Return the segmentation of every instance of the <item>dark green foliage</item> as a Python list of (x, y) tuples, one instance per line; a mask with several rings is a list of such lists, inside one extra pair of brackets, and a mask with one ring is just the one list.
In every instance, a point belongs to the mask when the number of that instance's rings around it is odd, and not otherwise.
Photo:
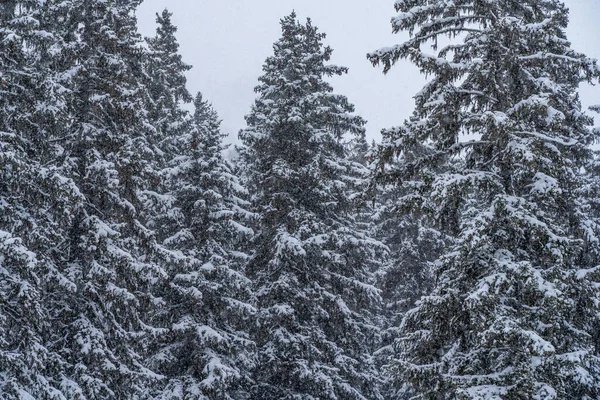
[(51, 16), (61, 23), (54, 26), (54, 33), (61, 44), (61, 62), (55, 66), (57, 75), (64, 76), (67, 94), (65, 101), (66, 114), (62, 120), (62, 156), (56, 161), (78, 191), (79, 201), (68, 209), (70, 218), (57, 260), (58, 270), (69, 283), (52, 289), (47, 299), (51, 307), (51, 348), (64, 358), (63, 372), (69, 384), (63, 389), (68, 396), (81, 396), (87, 399), (130, 398), (141, 392), (146, 384), (157, 377), (143, 366), (143, 343), (154, 330), (144, 322), (145, 313), (153, 301), (149, 291), (151, 283), (164, 275), (161, 252), (154, 239), (154, 233), (144, 224), (142, 190), (157, 177), (157, 171), (147, 162), (156, 156), (147, 138), (148, 126), (143, 100), (145, 75), (143, 71), (143, 52), (133, 13), (137, 2), (87, 0), (57, 3)]
[(64, 226), (71, 220), (67, 210), (78, 197), (77, 191), (53, 161), (62, 154), (62, 148), (56, 141), (58, 135), (62, 134), (58, 120), (65, 116), (63, 86), (51, 68), (58, 59), (50, 49), (57, 46), (55, 38), (49, 33), (52, 22), (45, 17), (51, 10), (51, 5), (36, 1), (8, 1), (0, 4), (0, 371), (0, 397), (10, 399), (38, 398), (43, 399), (59, 398), (63, 377), (55, 370), (64, 362), (49, 344), (50, 308), (46, 299), (46, 287), (66, 282), (59, 272), (55, 257), (60, 252), (65, 233)]
[(251, 330), (260, 355), (252, 376), (255, 382), (251, 392), (251, 399), (353, 399), (378, 398), (377, 379), (370, 356), (377, 334), (371, 313), (379, 302), (379, 292), (373, 286), (371, 266), (382, 246), (356, 226), (350, 194), (356, 177), (355, 172), (363, 167), (349, 159), (343, 141), (343, 134), (363, 135), (364, 120), (352, 114), (353, 107), (344, 96), (336, 95), (324, 77), (346, 73), (345, 68), (324, 64), (330, 59), (331, 49), (322, 45), (323, 35), (309, 22), (300, 25), (294, 13), (281, 20), (282, 36), (274, 45), (274, 54), (266, 60), (256, 91), (259, 96), (246, 120), (248, 127), (239, 134), (244, 145), (241, 149), (241, 162), (251, 192), (253, 208), (261, 218), (252, 245), (254, 252), (248, 266), (248, 275), (253, 279), (258, 302), (257, 320)]
[(239, 399), (244, 397), (242, 386), (247, 380), (246, 371), (252, 363), (252, 344), (246, 331), (247, 322), (253, 313), (249, 280), (244, 276), (243, 265), (248, 257), (243, 251), (245, 239), (253, 233), (246, 225), (253, 216), (245, 208), (248, 204), (245, 189), (240, 185), (231, 165), (221, 156), (224, 148), (217, 114), (199, 93), (195, 98), (193, 115), (182, 109), (181, 103), (193, 100), (185, 87), (186, 81), (184, 74), (190, 67), (182, 62), (169, 12), (165, 10), (157, 19), (158, 27), (156, 37), (147, 39), (150, 51), (147, 60), (149, 80), (149, 117), (155, 132), (151, 137), (159, 155), (156, 165), (160, 168), (159, 180), (144, 193), (149, 225), (156, 230), (158, 241), (170, 253), (165, 265), (166, 276), (153, 284), (153, 292), (159, 301), (150, 313), (153, 324), (159, 328), (148, 353), (147, 365), (164, 376), (146, 396), (155, 399)]
[(160, 229), (165, 235), (163, 242), (176, 258), (167, 269), (168, 277), (156, 285), (156, 290), (161, 299), (161, 307), (153, 311), (153, 320), (166, 331), (158, 340), (156, 350), (149, 360), (150, 365), (166, 377), (152, 398), (163, 399), (232, 399), (245, 398), (243, 388), (248, 379), (247, 370), (253, 364), (252, 343), (247, 334), (248, 323), (254, 312), (249, 282), (242, 269), (247, 257), (243, 250), (247, 239), (253, 231), (245, 226), (253, 216), (247, 210), (246, 193), (237, 180), (230, 165), (222, 156), (223, 147), (216, 113), (198, 94), (194, 103), (196, 108), (188, 131), (170, 138), (172, 146), (181, 152), (171, 160), (163, 172), (171, 201), (167, 217), (161, 223)]
[[(591, 120), (583, 114), (576, 93), (578, 83), (598, 77), (596, 62), (571, 50), (563, 32), (568, 20), (567, 10), (559, 0), (499, 1), (436, 1), (402, 0), (395, 3), (399, 14), (392, 22), (395, 31), (406, 30), (413, 34), (408, 42), (370, 54), (371, 61), (384, 64), (386, 71), (399, 59), (408, 59), (433, 78), (417, 96), (415, 114), (403, 127), (385, 132), (380, 166), (389, 165), (388, 177), (413, 189), (400, 203), (429, 216), (430, 225), (457, 237), (456, 244), (437, 261), (434, 290), (406, 315), (401, 325), (402, 337), (396, 343), (397, 355), (390, 360), (394, 379), (404, 396), (437, 399), (553, 399), (595, 399), (600, 395), (598, 343), (598, 258), (597, 237), (576, 193), (583, 183), (581, 172), (591, 158), (588, 146), (596, 136), (588, 127)], [(429, 55), (421, 48), (432, 42), (437, 54)], [(451, 44), (438, 46), (446, 36)]]

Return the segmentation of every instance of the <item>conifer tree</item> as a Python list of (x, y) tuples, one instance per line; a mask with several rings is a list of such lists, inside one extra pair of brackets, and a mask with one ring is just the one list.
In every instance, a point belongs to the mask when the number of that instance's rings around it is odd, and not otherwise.
[[(582, 183), (581, 171), (590, 159), (589, 145), (596, 136), (589, 128), (590, 120), (582, 111), (576, 92), (578, 83), (598, 77), (596, 62), (572, 50), (564, 32), (569, 12), (559, 0), (493, 1), (399, 0), (395, 6), (398, 14), (392, 21), (394, 31), (407, 30), (412, 36), (407, 42), (369, 54), (372, 63), (382, 63), (387, 72), (398, 59), (408, 59), (432, 79), (416, 97), (416, 108), (412, 118), (399, 128), (386, 131), (380, 159), (380, 172), (413, 189), (400, 203), (410, 205), (428, 215), (429, 225), (456, 236), (456, 244), (438, 259), (433, 293), (421, 299), (404, 317), (395, 355), (390, 363), (401, 398), (448, 399), (596, 399), (600, 395), (598, 329), (598, 251), (596, 234), (588, 228), (590, 222), (576, 194)], [(437, 53), (432, 55), (424, 49), (429, 43)]]
[[(381, 348), (376, 351), (375, 358), (380, 367), (385, 366), (394, 352), (394, 343), (401, 334), (400, 324), (405, 314), (414, 307), (421, 297), (430, 294), (434, 281), (433, 272), (435, 260), (441, 255), (451, 241), (451, 237), (435, 227), (428, 225), (422, 214), (410, 208), (411, 187), (405, 183), (394, 182), (394, 177), (381, 174), (374, 163), (370, 167), (372, 180), (369, 192), (373, 199), (371, 222), (370, 226), (372, 235), (386, 245), (388, 251), (378, 272), (378, 286), (382, 292), (383, 306), (379, 318), (382, 329), (381, 338)], [(398, 398), (393, 382), (386, 379), (382, 390), (385, 398)], [(369, 156), (374, 162), (378, 159), (380, 147), (374, 145)]]
[(199, 93), (194, 102), (195, 110), (192, 116), (181, 105), (193, 99), (187, 90), (185, 72), (191, 68), (182, 61), (170, 13), (166, 9), (157, 18), (158, 27), (155, 38), (148, 38), (149, 52), (147, 59), (149, 120), (154, 130), (152, 141), (159, 155), (157, 166), (160, 170), (160, 180), (144, 191), (149, 226), (156, 230), (158, 241), (169, 255), (166, 261), (166, 277), (153, 284), (153, 292), (161, 305), (150, 312), (153, 324), (161, 329), (149, 350), (147, 364), (164, 377), (145, 396), (157, 399), (218, 399), (243, 398), (240, 389), (246, 376), (250, 343), (244, 330), (245, 320), (251, 312), (249, 286), (241, 268), (245, 255), (240, 249), (246, 236), (253, 232), (245, 226), (249, 213), (244, 209), (247, 204), (245, 190), (239, 183), (229, 164), (221, 155), (224, 148), (218, 115)]
[(144, 385), (159, 377), (143, 366), (143, 356), (147, 341), (156, 330), (144, 322), (146, 313), (157, 304), (150, 294), (151, 283), (165, 275), (161, 263), (163, 250), (156, 244), (153, 231), (145, 225), (141, 192), (159, 177), (152, 161), (157, 156), (148, 139), (149, 133), (144, 91), (143, 50), (141, 37), (137, 32), (134, 10), (140, 1), (97, 0), (55, 2), (52, 16), (60, 23), (55, 25), (55, 33), (61, 40), (61, 61), (55, 67), (64, 77), (67, 94), (65, 100), (66, 114), (62, 121), (60, 168), (73, 183), (80, 199), (68, 209), (69, 220), (55, 260), (65, 282), (48, 289), (47, 301), (50, 306), (50, 348), (65, 360), (61, 367), (66, 398), (105, 399), (134, 398), (144, 391)]
[(347, 73), (346, 68), (326, 64), (333, 51), (322, 43), (325, 36), (309, 21), (301, 25), (294, 12), (281, 20), (282, 36), (274, 45), (274, 54), (266, 59), (256, 90), (258, 97), (246, 119), (247, 127), (241, 133), (240, 161), (251, 192), (253, 208), (260, 218), (251, 248), (253, 252), (247, 268), (248, 275), (254, 282), (258, 311), (252, 334), (259, 356), (252, 375), (254, 383), (250, 393), (252, 399), (374, 399), (379, 397), (370, 351), (377, 334), (371, 312), (379, 300), (379, 292), (374, 288), (369, 261), (374, 259), (381, 246), (352, 223), (352, 203), (347, 196), (355, 163), (349, 160), (342, 137), (347, 133), (363, 135), (364, 120), (352, 114), (353, 107), (344, 96), (335, 94), (324, 78)]
[[(405, 188), (390, 184), (381, 183), (376, 185), (373, 212), (371, 219), (371, 234), (387, 246), (388, 252), (378, 273), (378, 286), (382, 291), (383, 306), (379, 317), (382, 328), (382, 347), (376, 351), (376, 359), (381, 366), (386, 365), (390, 356), (394, 354), (393, 343), (401, 335), (400, 324), (405, 314), (414, 307), (420, 298), (429, 294), (434, 282), (433, 272), (434, 262), (442, 253), (449, 241), (449, 237), (433, 227), (428, 226), (417, 213), (409, 214), (400, 204), (410, 191)], [(396, 398), (394, 387), (386, 387), (384, 394), (386, 398)]]
[[(600, 150), (597, 143), (594, 145), (595, 149), (594, 156), (590, 161), (586, 168), (587, 185), (583, 189), (583, 197), (587, 203), (588, 211), (595, 220), (596, 230), (600, 225)], [(600, 114), (600, 105), (590, 106), (590, 111)], [(597, 135), (600, 135), (600, 127), (595, 127), (594, 130)]]
[(172, 148), (181, 149), (180, 154), (172, 159), (164, 172), (168, 179), (169, 195), (173, 200), (171, 215), (162, 230), (169, 234), (163, 241), (165, 247), (179, 255), (177, 260), (168, 267), (167, 286), (157, 286), (164, 305), (155, 313), (156, 324), (169, 332), (162, 338), (158, 350), (150, 359), (151, 366), (166, 377), (166, 381), (153, 396), (158, 399), (234, 399), (245, 398), (243, 388), (248, 380), (247, 371), (252, 362), (252, 345), (246, 328), (253, 309), (249, 281), (244, 275), (243, 264), (247, 258), (243, 250), (245, 239), (253, 233), (247, 225), (252, 216), (247, 210), (246, 191), (240, 184), (230, 165), (222, 156), (223, 147), (217, 114), (199, 93), (194, 101), (195, 109), (192, 121), (192, 129), (170, 139)]
[(439, 256), (445, 245), (446, 239), (441, 232), (425, 225), (418, 216), (406, 215), (398, 205), (407, 192), (395, 186), (380, 185), (379, 188), (373, 225), (374, 235), (390, 249), (386, 264), (381, 273), (381, 284), (382, 294), (390, 317), (397, 323), (396, 316), (401, 318), (402, 314), (412, 308), (420, 297), (428, 293), (433, 282), (431, 263)]
[(157, 240), (161, 243), (172, 234), (174, 228), (171, 223), (177, 224), (177, 217), (174, 212), (174, 202), (168, 165), (186, 151), (180, 147), (179, 140), (190, 133), (192, 121), (188, 111), (182, 108), (182, 104), (192, 102), (192, 97), (186, 87), (187, 81), (184, 73), (192, 68), (184, 63), (179, 52), (179, 45), (175, 36), (177, 29), (171, 21), (172, 14), (166, 8), (162, 13), (156, 15), (157, 29), (154, 37), (145, 39), (149, 47), (145, 60), (147, 79), (145, 83), (146, 104), (149, 127), (149, 141), (156, 155), (153, 167), (160, 171), (160, 178), (148, 184), (148, 189), (142, 192), (145, 203), (144, 209), (147, 214), (148, 225), (157, 233)]
[(149, 49), (147, 56), (146, 69), (149, 78), (146, 89), (149, 95), (148, 114), (148, 119), (153, 128), (157, 130), (157, 135), (160, 141), (174, 136), (188, 128), (187, 112), (181, 108), (181, 103), (191, 103), (193, 99), (186, 87), (187, 80), (184, 73), (192, 68), (183, 62), (179, 50), (179, 45), (175, 36), (177, 29), (171, 21), (172, 14), (166, 9), (160, 14), (156, 15), (157, 28), (155, 37), (146, 39)]
[(65, 117), (64, 100), (64, 88), (59, 75), (54, 74), (53, 68), (59, 59), (60, 42), (53, 32), (54, 21), (47, 17), (52, 11), (53, 3), (38, 1), (8, 1), (0, 4), (0, 368), (3, 372), (0, 381), (0, 393), (4, 399), (59, 399), (65, 392), (64, 387), (70, 381), (59, 371), (64, 362), (49, 345), (50, 317), (47, 295), (50, 282), (66, 283), (66, 279), (58, 271), (55, 259), (64, 238), (64, 226), (69, 224), (69, 210), (73, 200), (77, 198), (77, 190), (57, 166), (55, 160), (60, 157), (62, 149), (56, 140), (63, 135), (60, 126)]
[[(25, 135), (27, 121), (21, 118), (31, 112), (24, 105), (32, 93), (28, 90), (36, 81), (35, 71), (30, 68), (30, 60), (25, 52), (23, 39), (24, 27), (19, 24), (17, 7), (24, 7), (19, 11), (29, 16), (36, 11), (36, 7), (18, 4), (14, 2), (0, 3), (0, 289), (0, 369), (4, 372), (0, 380), (0, 392), (15, 398), (36, 395), (37, 383), (32, 375), (39, 374), (44, 362), (41, 331), (38, 321), (46, 315), (40, 303), (39, 278), (35, 275), (41, 270), (34, 253), (30, 249), (35, 243), (30, 243), (27, 226), (36, 226), (36, 214), (21, 199), (31, 197), (31, 190), (25, 191), (28, 177), (35, 176), (35, 165), (27, 151), (28, 140), (34, 135)], [(16, 196), (17, 192), (25, 195)]]

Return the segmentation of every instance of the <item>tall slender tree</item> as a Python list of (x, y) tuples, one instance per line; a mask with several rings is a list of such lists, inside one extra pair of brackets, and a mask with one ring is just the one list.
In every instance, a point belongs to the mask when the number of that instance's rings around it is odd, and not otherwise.
[[(587, 176), (587, 184), (583, 190), (583, 196), (587, 202), (588, 212), (595, 218), (596, 226), (600, 226), (600, 150), (596, 142), (594, 146), (595, 148), (594, 156), (590, 161), (586, 168)], [(595, 105), (590, 107), (590, 110), (600, 115), (600, 105)], [(600, 127), (595, 127), (594, 130), (597, 135), (600, 135)]]
[(174, 205), (176, 199), (172, 190), (172, 181), (169, 175), (172, 162), (186, 152), (187, 147), (181, 147), (181, 139), (188, 136), (192, 129), (192, 120), (189, 112), (182, 107), (183, 104), (192, 102), (192, 97), (186, 87), (187, 81), (185, 74), (192, 67), (182, 61), (176, 36), (177, 29), (171, 21), (172, 14), (166, 8), (161, 14), (156, 14), (157, 29), (154, 37), (146, 39), (148, 51), (145, 55), (145, 62), (147, 78), (145, 85), (146, 104), (149, 127), (149, 142), (154, 150), (153, 167), (161, 172), (159, 178), (149, 183), (142, 194), (149, 227), (155, 230), (157, 239), (161, 243), (172, 234), (178, 223)]
[(348, 159), (342, 136), (347, 133), (363, 135), (364, 120), (353, 114), (353, 107), (344, 96), (335, 94), (325, 78), (346, 73), (346, 68), (326, 64), (333, 50), (323, 45), (324, 35), (309, 21), (301, 25), (293, 12), (281, 20), (282, 36), (274, 45), (274, 54), (265, 61), (256, 91), (259, 96), (246, 119), (248, 127), (239, 133), (243, 145), (240, 149), (241, 164), (251, 192), (253, 207), (260, 219), (252, 246), (253, 254), (248, 264), (248, 275), (254, 281), (258, 304), (258, 315), (252, 330), (259, 356), (252, 377), (255, 382), (250, 393), (252, 399), (354, 399), (379, 398), (370, 352), (377, 333), (371, 313), (379, 301), (379, 293), (373, 285), (369, 261), (374, 258), (380, 246), (353, 223), (351, 209), (353, 205), (347, 196), (355, 163)]
[[(433, 293), (419, 301), (416, 308), (407, 313), (401, 325), (402, 336), (396, 343), (397, 354), (390, 362), (402, 398), (453, 399), (595, 399), (600, 395), (599, 318), (597, 298), (599, 277), (597, 238), (576, 194), (582, 183), (581, 171), (591, 156), (588, 146), (597, 136), (589, 129), (590, 119), (582, 111), (576, 92), (578, 83), (598, 77), (596, 62), (572, 50), (564, 32), (569, 12), (560, 0), (492, 1), (463, 0), (453, 1), (398, 0), (395, 5), (398, 14), (392, 21), (394, 31), (407, 30), (412, 36), (407, 42), (369, 54), (372, 63), (382, 63), (387, 72), (398, 59), (409, 59), (432, 79), (416, 97), (416, 108), (412, 118), (400, 128), (386, 131), (379, 165), (389, 165), (395, 178), (413, 187), (409, 203), (429, 213), (431, 224), (458, 237), (455, 245), (439, 259)], [(437, 54), (428, 54), (424, 48), (430, 42)]]
[(3, 372), (0, 381), (0, 393), (4, 399), (58, 399), (65, 394), (64, 385), (70, 380), (60, 371), (65, 362), (50, 345), (51, 315), (47, 297), (49, 282), (68, 283), (59, 271), (55, 256), (61, 252), (61, 247), (70, 218), (69, 211), (79, 197), (77, 189), (56, 165), (63, 149), (58, 143), (64, 132), (60, 129), (65, 119), (65, 86), (54, 68), (60, 60), (61, 44), (53, 29), (55, 22), (47, 16), (53, 12), (54, 3), (39, 1), (8, 1), (0, 4), (0, 368)]
[(195, 109), (190, 130), (171, 138), (171, 145), (181, 153), (170, 161), (164, 172), (173, 202), (169, 217), (162, 229), (166, 235), (163, 241), (165, 247), (178, 254), (178, 259), (167, 268), (168, 277), (164, 284), (156, 286), (164, 305), (154, 313), (154, 320), (169, 333), (159, 341), (159, 347), (150, 359), (150, 365), (166, 377), (165, 383), (152, 396), (158, 399), (246, 399), (245, 388), (249, 381), (248, 370), (253, 363), (253, 345), (248, 334), (248, 322), (254, 313), (250, 283), (245, 276), (243, 267), (248, 255), (243, 252), (246, 240), (254, 232), (247, 226), (253, 216), (248, 210), (247, 193), (240, 183), (232, 168), (222, 155), (224, 149), (217, 114), (199, 93), (194, 101)]
[[(377, 183), (371, 227), (374, 236), (388, 247), (388, 252), (378, 273), (378, 285), (382, 292), (383, 306), (379, 318), (382, 327), (381, 346), (375, 354), (378, 365), (385, 367), (394, 355), (394, 343), (402, 334), (400, 327), (402, 319), (409, 310), (413, 309), (420, 298), (430, 294), (434, 283), (433, 272), (436, 260), (444, 251), (451, 241), (450, 237), (439, 230), (429, 226), (419, 213), (412, 213), (401, 205), (409, 196), (410, 191), (407, 187)], [(386, 379), (383, 392), (385, 398), (397, 398), (397, 391), (392, 382)]]
[(187, 90), (185, 72), (191, 68), (182, 61), (170, 13), (166, 9), (157, 18), (158, 27), (155, 37), (146, 39), (149, 46), (147, 61), (149, 121), (153, 129), (152, 142), (159, 156), (156, 160), (161, 172), (160, 179), (143, 192), (149, 214), (148, 224), (156, 230), (159, 243), (169, 252), (166, 269), (167, 276), (153, 284), (153, 292), (161, 304), (150, 312), (153, 324), (161, 329), (149, 350), (148, 365), (165, 377), (147, 392), (147, 397), (157, 399), (233, 399), (244, 398), (243, 388), (252, 355), (250, 351), (252, 346), (245, 328), (252, 311), (250, 288), (242, 268), (246, 257), (242, 249), (246, 237), (253, 231), (245, 226), (252, 214), (244, 210), (247, 206), (246, 193), (229, 164), (222, 156), (224, 148), (218, 115), (199, 93), (195, 98), (193, 115), (182, 108), (182, 103), (191, 102), (192, 97)]
[(163, 250), (156, 244), (154, 232), (145, 225), (141, 192), (159, 176), (151, 161), (157, 156), (149, 140), (150, 132), (144, 100), (144, 50), (133, 13), (140, 1), (100, 0), (55, 2), (55, 34), (60, 37), (62, 49), (61, 60), (57, 67), (66, 81), (66, 113), (62, 129), (60, 167), (71, 180), (80, 198), (69, 210), (70, 218), (56, 260), (60, 272), (68, 283), (49, 288), (45, 301), (50, 304), (51, 348), (65, 360), (62, 369), (65, 396), (69, 398), (102, 399), (133, 398), (143, 392), (145, 384), (159, 377), (143, 365), (144, 348), (155, 329), (145, 323), (145, 314), (155, 303), (150, 291), (151, 283), (165, 276), (161, 263)]
[(0, 391), (15, 398), (36, 395), (37, 387), (33, 374), (40, 373), (44, 362), (43, 348), (39, 321), (45, 316), (40, 301), (39, 283), (37, 274), (40, 270), (37, 260), (31, 249), (35, 244), (30, 242), (27, 232), (27, 225), (33, 227), (37, 224), (35, 212), (21, 200), (35, 195), (32, 190), (25, 191), (25, 182), (20, 180), (35, 175), (35, 165), (26, 149), (34, 133), (24, 117), (33, 111), (25, 107), (21, 108), (33, 94), (30, 88), (37, 82), (36, 71), (31, 68), (31, 61), (24, 50), (25, 44), (23, 39), (24, 27), (18, 23), (19, 14), (30, 16), (40, 9), (33, 4), (23, 4), (15, 2), (0, 3), (0, 292), (0, 368), (5, 372), (0, 379)]
[(173, 157), (173, 151), (177, 155), (177, 150), (161, 144), (169, 142), (174, 136), (181, 135), (190, 126), (189, 113), (181, 107), (181, 103), (191, 103), (193, 99), (186, 86), (187, 80), (185, 75), (192, 67), (184, 62), (179, 52), (179, 45), (176, 38), (177, 27), (172, 23), (172, 14), (166, 9), (160, 14), (156, 13), (156, 21), (158, 25), (155, 36), (151, 38), (146, 38), (149, 50), (146, 56), (146, 71), (148, 78), (146, 90), (148, 94), (148, 119), (155, 132), (157, 144), (160, 148), (159, 153), (170, 150), (170, 154), (162, 154), (166, 158)]

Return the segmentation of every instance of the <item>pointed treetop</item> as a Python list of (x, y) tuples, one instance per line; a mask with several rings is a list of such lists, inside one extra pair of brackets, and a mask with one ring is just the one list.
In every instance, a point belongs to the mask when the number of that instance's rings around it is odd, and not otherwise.
[(157, 29), (157, 37), (174, 35), (178, 30), (176, 26), (172, 24), (171, 18), (173, 14), (169, 12), (166, 7), (161, 14), (156, 13), (156, 21), (159, 25)]
[(220, 122), (218, 118), (217, 113), (209, 102), (204, 100), (201, 92), (198, 92), (194, 100), (194, 108), (195, 106), (194, 117), (195, 121), (198, 122), (204, 121), (208, 119), (213, 120), (220, 126)]

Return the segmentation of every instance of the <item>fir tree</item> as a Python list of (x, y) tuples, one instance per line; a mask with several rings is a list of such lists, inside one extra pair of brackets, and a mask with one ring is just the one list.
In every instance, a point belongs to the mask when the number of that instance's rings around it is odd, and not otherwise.
[[(382, 266), (378, 272), (378, 285), (382, 292), (383, 306), (379, 319), (382, 327), (381, 342), (382, 347), (376, 351), (375, 357), (380, 367), (385, 366), (394, 352), (393, 344), (401, 334), (400, 324), (405, 314), (414, 307), (420, 298), (430, 293), (434, 282), (433, 270), (435, 261), (443, 252), (452, 240), (451, 236), (429, 224), (426, 215), (410, 208), (414, 188), (405, 182), (394, 182), (394, 174), (382, 174), (373, 162), (371, 166), (372, 180), (369, 192), (374, 195), (370, 228), (373, 236), (386, 245), (388, 251)], [(387, 380), (383, 390), (385, 398), (398, 398), (393, 382)], [(374, 162), (378, 159), (381, 146), (373, 146), (370, 157)], [(392, 172), (391, 167), (387, 172)]]
[(343, 134), (363, 135), (364, 120), (352, 114), (353, 107), (344, 96), (335, 94), (324, 78), (347, 73), (346, 68), (326, 64), (333, 52), (322, 44), (324, 37), (310, 21), (301, 25), (293, 13), (281, 20), (282, 36), (274, 45), (274, 54), (267, 58), (256, 90), (258, 98), (246, 119), (248, 127), (239, 133), (244, 146), (240, 150), (241, 164), (251, 192), (253, 207), (260, 219), (252, 245), (253, 254), (247, 268), (249, 277), (253, 280), (258, 303), (258, 315), (251, 332), (259, 354), (252, 376), (254, 383), (250, 393), (252, 399), (352, 399), (379, 398), (370, 352), (377, 333), (372, 323), (371, 309), (379, 302), (379, 292), (373, 287), (369, 261), (373, 259), (381, 246), (356, 227), (352, 218), (352, 203), (347, 197), (355, 164), (347, 158)]
[(148, 392), (148, 397), (159, 399), (218, 399), (241, 398), (240, 386), (246, 377), (245, 371), (250, 343), (242, 327), (253, 308), (245, 302), (249, 299), (248, 282), (241, 269), (244, 253), (238, 250), (251, 230), (243, 226), (250, 214), (243, 209), (246, 205), (245, 192), (227, 161), (221, 156), (224, 148), (217, 114), (199, 93), (194, 101), (195, 111), (192, 116), (180, 106), (193, 99), (186, 88), (185, 72), (191, 68), (182, 61), (170, 14), (166, 9), (157, 18), (158, 27), (155, 38), (146, 39), (150, 48), (147, 59), (149, 120), (154, 130), (153, 143), (159, 155), (160, 180), (143, 192), (149, 214), (148, 223), (157, 233), (158, 242), (169, 252), (166, 270), (167, 276), (153, 284), (153, 292), (161, 304), (150, 313), (154, 325), (161, 329), (150, 349), (147, 364), (165, 377)]
[(146, 69), (149, 78), (146, 89), (149, 95), (148, 113), (148, 119), (152, 126), (156, 130), (159, 141), (172, 137), (188, 128), (187, 112), (181, 108), (181, 103), (192, 103), (192, 97), (186, 87), (187, 80), (184, 73), (192, 68), (183, 62), (179, 50), (179, 45), (175, 36), (177, 29), (171, 21), (172, 13), (165, 9), (161, 14), (156, 15), (157, 28), (155, 37), (146, 39), (149, 49), (147, 56)]
[(69, 219), (55, 261), (65, 282), (49, 288), (46, 300), (50, 306), (51, 349), (65, 359), (61, 367), (65, 394), (68, 398), (103, 399), (133, 398), (144, 390), (145, 384), (159, 377), (143, 366), (144, 347), (155, 329), (145, 323), (144, 316), (155, 304), (150, 292), (151, 283), (164, 276), (161, 264), (163, 250), (156, 244), (153, 232), (145, 225), (141, 192), (158, 176), (152, 162), (156, 155), (148, 139), (149, 133), (144, 98), (143, 46), (136, 27), (134, 11), (139, 1), (97, 0), (56, 2), (52, 15), (59, 23), (55, 25), (55, 33), (61, 39), (61, 62), (54, 67), (64, 76), (67, 92), (60, 144), (64, 150), (59, 160), (61, 170), (73, 183), (80, 199), (68, 209)]
[(0, 368), (3, 372), (0, 381), (1, 398), (12, 399), (61, 399), (70, 380), (60, 373), (64, 360), (49, 346), (50, 314), (47, 295), (51, 282), (68, 285), (58, 270), (54, 257), (60, 252), (65, 233), (64, 226), (70, 222), (69, 208), (78, 196), (77, 189), (55, 164), (62, 152), (59, 140), (64, 133), (60, 128), (65, 116), (65, 92), (60, 75), (55, 74), (53, 67), (60, 59), (60, 41), (53, 33), (54, 20), (46, 17), (53, 11), (53, 3), (37, 1), (10, 1), (0, 4)]
[[(178, 53), (179, 45), (175, 36), (177, 29), (171, 22), (172, 14), (165, 9), (161, 14), (156, 15), (157, 28), (155, 37), (146, 39), (149, 48), (145, 60), (147, 79), (145, 83), (146, 107), (148, 111), (147, 118), (149, 125), (149, 142), (156, 156), (151, 160), (154, 169), (161, 171), (154, 181), (147, 182), (147, 188), (142, 194), (148, 226), (156, 232), (158, 242), (163, 243), (165, 239), (173, 234), (174, 224), (178, 224), (175, 205), (175, 198), (172, 190), (169, 164), (186, 152), (185, 147), (181, 148), (180, 139), (188, 135), (192, 128), (192, 121), (188, 111), (182, 108), (182, 103), (191, 103), (192, 97), (186, 87), (187, 81), (184, 73), (192, 68), (183, 62), (181, 55)], [(165, 260), (169, 263), (174, 260)]]
[(239, 183), (229, 164), (222, 156), (223, 147), (217, 114), (199, 93), (196, 98), (191, 130), (171, 139), (173, 148), (182, 149), (181, 154), (172, 159), (164, 173), (169, 181), (169, 194), (174, 200), (170, 218), (164, 231), (171, 234), (164, 239), (164, 246), (178, 254), (179, 259), (168, 267), (168, 285), (157, 286), (163, 305), (153, 317), (169, 333), (161, 340), (159, 349), (150, 359), (150, 365), (167, 377), (166, 383), (153, 396), (158, 399), (234, 399), (245, 398), (243, 387), (248, 380), (247, 371), (252, 362), (252, 345), (247, 332), (248, 319), (253, 313), (249, 281), (244, 275), (243, 264), (247, 258), (243, 250), (245, 239), (253, 233), (246, 225), (252, 216), (247, 209), (246, 191)]
[(446, 243), (447, 238), (439, 231), (430, 227), (416, 215), (406, 215), (398, 205), (406, 194), (406, 190), (393, 186), (380, 185), (379, 189), (373, 225), (374, 235), (391, 250), (385, 266), (381, 271), (382, 277), (381, 284), (382, 294), (390, 317), (398, 322), (394, 316), (398, 317), (413, 307), (418, 299), (422, 296), (429, 293), (433, 282), (431, 263), (440, 255)]
[(36, 132), (27, 119), (34, 111), (25, 105), (33, 95), (32, 87), (37, 83), (37, 71), (31, 67), (31, 60), (25, 49), (24, 33), (28, 26), (19, 22), (20, 18), (26, 17), (33, 26), (37, 21), (33, 17), (40, 7), (31, 3), (3, 2), (0, 6), (0, 368), (3, 372), (0, 382), (0, 393), (13, 398), (39, 395), (36, 375), (41, 375), (45, 361), (40, 323), (46, 316), (42, 307), (38, 275), (41, 270), (35, 254), (31, 250), (36, 244), (27, 231), (36, 231), (37, 217), (35, 209), (27, 204), (29, 198), (36, 197), (36, 193), (28, 187), (32, 182), (37, 182), (35, 168), (38, 163), (28, 151)]
[[(593, 145), (594, 151), (594, 157), (589, 160), (586, 170), (587, 185), (583, 189), (583, 196), (587, 203), (588, 211), (593, 218), (595, 218), (595, 225), (600, 228), (600, 148), (598, 148), (598, 142)], [(600, 105), (590, 106), (590, 110), (596, 113), (600, 113)], [(600, 135), (600, 127), (595, 127), (594, 130), (597, 135)]]
[[(412, 118), (400, 128), (386, 131), (380, 165), (391, 165), (387, 173), (412, 188), (409, 197), (401, 201), (427, 213), (431, 225), (456, 236), (456, 244), (437, 261), (434, 290), (406, 314), (401, 326), (402, 336), (396, 343), (397, 354), (391, 362), (401, 398), (454, 399), (596, 399), (600, 395), (598, 329), (598, 251), (596, 234), (588, 228), (590, 222), (576, 193), (583, 183), (580, 172), (590, 159), (589, 143), (596, 137), (588, 127), (591, 119), (582, 113), (576, 90), (579, 83), (599, 76), (596, 62), (572, 50), (564, 34), (569, 12), (559, 0), (495, 1), (443, 1), (401, 0), (396, 2), (397, 15), (392, 21), (394, 31), (408, 30), (412, 37), (403, 44), (380, 50), (369, 56), (373, 63), (383, 63), (386, 71), (399, 59), (409, 59), (433, 78), (416, 97), (416, 109)], [(422, 48), (431, 42), (438, 54), (430, 55)]]

